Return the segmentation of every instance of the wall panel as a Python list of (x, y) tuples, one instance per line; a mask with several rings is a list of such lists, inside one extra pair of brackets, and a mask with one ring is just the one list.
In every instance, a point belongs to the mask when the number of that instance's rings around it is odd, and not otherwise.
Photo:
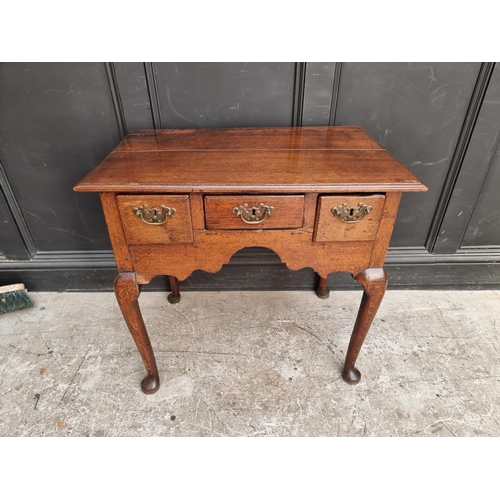
[(35, 243), (39, 251), (97, 250), (109, 247), (109, 240), (97, 195), (86, 196), (72, 192), (73, 185), (102, 161), (121, 138), (105, 65), (101, 63), (1, 63), (0, 71), (0, 157), (8, 179)]
[(328, 126), (330, 123), (330, 117), (334, 87), (334, 81), (335, 71), (341, 65), (338, 63), (320, 63), (314, 62), (307, 64), (307, 70), (305, 84), (304, 106), (302, 124), (304, 126)]
[[(493, 226), (495, 210), (486, 213), (484, 209), (489, 203), (494, 210), (494, 200), (498, 198), (498, 170), (500, 166), (498, 160), (498, 146), (500, 138), (500, 66), (487, 63), (485, 67), (482, 93), (483, 98), (477, 111), (477, 117), (464, 153), (463, 159), (451, 193), (433, 251), (437, 253), (455, 253), (465, 242), (465, 245), (490, 245), (497, 240), (498, 233)], [(467, 238), (463, 241), (465, 233)]]
[(146, 76), (146, 72), (144, 63), (125, 63), (112, 63), (115, 75), (116, 83), (119, 92), (119, 96), (127, 131), (130, 132), (135, 129), (143, 129), (154, 128), (149, 93), (148, 82)]
[(363, 127), (384, 147), (424, 182), (429, 188), (428, 193), (404, 194), (391, 243), (394, 247), (409, 246), (423, 247), (425, 243), (460, 133), (480, 68), (480, 63), (343, 63), (335, 125), (358, 125)]
[(295, 63), (156, 63), (154, 67), (161, 127), (167, 128), (275, 126), (290, 126), (292, 122), (295, 73)]
[(465, 235), (462, 243), (462, 247), (473, 246), (496, 246), (500, 247), (500, 150), (497, 139), (497, 144), (496, 154), (493, 156), (491, 165), (482, 190), (476, 205)]

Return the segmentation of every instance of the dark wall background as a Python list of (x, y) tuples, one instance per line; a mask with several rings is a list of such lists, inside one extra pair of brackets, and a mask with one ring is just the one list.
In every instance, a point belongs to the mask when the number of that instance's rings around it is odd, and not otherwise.
[[(391, 287), (434, 287), (487, 288), (500, 286), (500, 213), (499, 209), (500, 175), (500, 67), (492, 63), (0, 63), (0, 285), (22, 281), (32, 290), (111, 290), (115, 268), (98, 195), (73, 193), (72, 186), (100, 162), (128, 131), (138, 128), (169, 128), (263, 126), (360, 125), (431, 188), (424, 194), (404, 194), (386, 264)], [(290, 273), (273, 252), (261, 248), (241, 250), (218, 274), (194, 273), (183, 285), (183, 289), (312, 289), (317, 278), (310, 269)], [(331, 287), (352, 287), (350, 277), (339, 274), (330, 276)], [(163, 286), (161, 279), (156, 279), (149, 288)]]

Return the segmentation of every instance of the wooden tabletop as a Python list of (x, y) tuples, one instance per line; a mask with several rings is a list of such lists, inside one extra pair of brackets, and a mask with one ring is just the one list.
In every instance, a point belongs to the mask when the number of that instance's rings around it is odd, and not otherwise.
[(75, 186), (75, 191), (106, 192), (194, 192), (217, 193), (238, 191), (251, 193), (346, 192), (426, 191), (427, 187), (379, 145), (360, 127), (292, 127), (270, 128), (256, 128), (157, 130), (136, 130), (127, 136), (100, 165)]

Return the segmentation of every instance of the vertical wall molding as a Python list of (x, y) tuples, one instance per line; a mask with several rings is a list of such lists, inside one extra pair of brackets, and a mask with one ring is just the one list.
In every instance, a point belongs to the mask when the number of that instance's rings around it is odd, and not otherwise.
[[(497, 133), (494, 146), (486, 166), (482, 172), (482, 176), (479, 183), (477, 185), (474, 202), (469, 209), (462, 209), (461, 212), (464, 216), (461, 221), (461, 225), (460, 234), (457, 234), (456, 228), (453, 233), (446, 238), (447, 241), (452, 240), (450, 245), (446, 245), (440, 241), (439, 234), (436, 242), (435, 249), (435, 253), (450, 253), (448, 246), (453, 245), (453, 251), (460, 251), (466, 231), (470, 223), (477, 205), (480, 199), (480, 195), (484, 188), (494, 160), (498, 152), (500, 145), (500, 133)], [(444, 223), (446, 219), (444, 218), (442, 227), (446, 227)], [(489, 245), (488, 248), (494, 248), (494, 245)], [(472, 247), (466, 247), (469, 249)]]
[(482, 63), (469, 105), (449, 168), (431, 225), (425, 246), (429, 252), (433, 252), (436, 245), (437, 240), (458, 176), (476, 123), (492, 73), (496, 63), (490, 62), (488, 63)]
[(113, 63), (109, 62), (104, 62), (108, 78), (111, 95), (120, 135), (122, 139), (126, 136), (128, 132), (121, 98), (114, 65)]
[(33, 258), (37, 252), (37, 248), (34, 240), (30, 232), (21, 209), (16, 198), (8, 179), (2, 163), (0, 162), (0, 188), (4, 195), (7, 204), (25, 247), (28, 258)]
[(334, 126), (336, 123), (336, 118), (338, 101), (340, 89), (341, 76), (342, 66), (342, 62), (336, 62), (335, 65), (333, 84), (332, 97), (330, 107), (330, 113), (329, 126)]
[(293, 99), (292, 122), (292, 126), (302, 126), (304, 103), (304, 99), (306, 76), (306, 71), (307, 63), (303, 62), (295, 63), (295, 71), (294, 86)]
[(159, 100), (157, 79), (156, 74), (156, 69), (154, 63), (145, 62), (144, 65), (145, 69), (146, 81), (151, 105), (151, 109), (153, 121), (154, 128), (159, 129), (163, 128), (162, 126), (161, 111)]
[(476, 208), (480, 201), (483, 191), (488, 190), (488, 180), (497, 155), (499, 150), (500, 136), (500, 67), (497, 63), (490, 79), (476, 123), (464, 157), (462, 166), (454, 187), (453, 194), (447, 207), (434, 248), (435, 255), (460, 251), (465, 236), (473, 219)]

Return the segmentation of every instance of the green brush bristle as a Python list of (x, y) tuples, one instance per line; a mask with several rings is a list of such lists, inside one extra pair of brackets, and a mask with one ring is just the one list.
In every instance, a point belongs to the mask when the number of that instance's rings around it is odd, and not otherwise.
[(21, 290), (14, 290), (16, 291), (6, 292), (0, 295), (0, 314), (11, 312), (35, 306), (25, 291)]

